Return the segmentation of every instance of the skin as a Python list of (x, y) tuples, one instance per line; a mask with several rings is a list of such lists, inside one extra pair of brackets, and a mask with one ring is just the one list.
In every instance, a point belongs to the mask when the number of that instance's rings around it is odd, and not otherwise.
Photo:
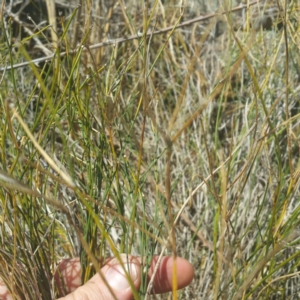
[[(115, 299), (124, 300), (133, 300), (132, 290), (124, 274), (123, 268), (120, 263), (116, 258), (108, 259), (100, 272), (110, 286), (114, 296), (111, 293), (106, 284), (98, 273), (82, 286), (81, 284), (80, 267), (80, 263), (78, 258), (64, 260), (60, 263), (56, 272), (55, 271), (54, 279), (61, 293), (65, 294), (66, 296), (57, 300), (111, 300)], [(172, 291), (172, 282), (174, 261), (172, 257), (167, 256), (162, 259), (155, 277), (152, 291), (158, 294)], [(191, 264), (184, 259), (178, 257), (176, 260), (177, 276), (177, 287), (180, 289), (190, 284), (194, 276), (194, 270)], [(129, 267), (132, 281), (137, 290), (140, 285), (140, 277), (142, 269), (140, 257), (133, 256), (129, 256), (127, 261), (127, 255), (121, 255), (121, 259), (124, 264)], [(11, 300), (12, 298), (4, 284), (0, 282), (0, 300)], [(154, 257), (148, 274), (149, 280), (153, 272), (158, 258)]]

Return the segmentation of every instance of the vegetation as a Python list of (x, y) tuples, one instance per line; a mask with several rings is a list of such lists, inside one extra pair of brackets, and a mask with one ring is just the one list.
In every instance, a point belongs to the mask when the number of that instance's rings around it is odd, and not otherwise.
[[(0, 274), (16, 299), (53, 299), (60, 296), (52, 280), (55, 268), (60, 260), (67, 257), (80, 256), (84, 283), (101, 268), (99, 261), (123, 253), (143, 255), (146, 263), (141, 289), (135, 293), (137, 299), (296, 299), (300, 295), (298, 231), (300, 221), (299, 188), (299, 78), (300, 62), (299, 9), (297, 1), (260, 1), (236, 7), (229, 1), (222, 2), (218, 8), (202, 1), (127, 1), (126, 5), (121, 1), (82, 1), (79, 7), (74, 0), (65, 5), (44, 0), (32, 2), (26, 6), (3, 2), (1, 20), (0, 169), (0, 227)], [(183, 256), (194, 265), (196, 276), (191, 286), (173, 295), (148, 296), (146, 282), (147, 264), (153, 255), (159, 253)]]

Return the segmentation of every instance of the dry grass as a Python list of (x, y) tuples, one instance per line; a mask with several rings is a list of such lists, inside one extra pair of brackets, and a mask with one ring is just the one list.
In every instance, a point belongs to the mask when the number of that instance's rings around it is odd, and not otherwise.
[[(58, 296), (52, 281), (53, 270), (59, 260), (65, 257), (80, 255), (84, 282), (100, 267), (89, 267), (95, 258), (124, 252), (143, 255), (148, 261), (154, 253), (172, 253), (187, 258), (195, 266), (196, 276), (191, 286), (178, 293), (178, 299), (298, 299), (300, 294), (298, 286), (299, 268), (298, 234), (299, 220), (299, 98), (299, 7), (292, 3), (262, 1), (245, 9), (229, 12), (235, 4), (224, 1), (215, 15), (168, 32), (151, 32), (179, 24), (216, 10), (200, 0), (186, 3), (154, 1), (146, 7), (139, 2), (106, 1), (84, 2), (78, 8), (74, 0), (67, 8), (57, 1), (57, 39), (53, 38), (53, 30), (39, 20), (22, 22), (24, 12), (6, 4), (2, 20), (1, 56), (2, 61), (0, 138), (1, 224), (0, 274), (17, 299), (52, 299)], [(9, 69), (12, 64), (54, 54), (46, 63)], [(271, 30), (262, 30), (266, 20), (260, 17), (271, 13), (273, 22)], [(114, 43), (110, 40), (136, 35), (140, 38)], [(145, 299), (146, 287), (143, 283), (138, 297)], [(107, 42), (104, 46), (94, 49), (87, 46)], [(169, 299), (171, 294), (155, 298)], [(34, 137), (26, 133), (26, 125)], [(47, 6), (39, 9), (46, 14)]]

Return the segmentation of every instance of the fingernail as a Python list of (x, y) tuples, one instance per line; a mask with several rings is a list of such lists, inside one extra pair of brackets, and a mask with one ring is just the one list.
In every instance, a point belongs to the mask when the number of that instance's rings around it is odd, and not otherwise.
[(106, 278), (110, 286), (115, 290), (122, 291), (127, 289), (131, 286), (130, 285), (126, 277), (124, 269), (124, 267), (129, 274), (134, 283), (137, 278), (137, 272), (136, 265), (133, 263), (128, 263), (124, 262), (124, 266), (121, 266), (119, 261), (115, 259), (115, 260), (110, 263), (110, 267), (106, 273)]

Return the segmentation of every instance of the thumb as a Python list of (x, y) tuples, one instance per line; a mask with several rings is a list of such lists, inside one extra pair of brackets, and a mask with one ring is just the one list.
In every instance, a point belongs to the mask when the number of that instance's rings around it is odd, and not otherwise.
[[(111, 300), (115, 299), (124, 300), (129, 300), (133, 299), (132, 289), (125, 273), (124, 268), (130, 276), (133, 284), (137, 289), (140, 284), (140, 262), (134, 257), (129, 257), (125, 255), (121, 255), (122, 265), (117, 258), (107, 261), (105, 266), (101, 270), (101, 275), (98, 273), (91, 278), (87, 283), (80, 287), (70, 294), (59, 300)], [(68, 290), (68, 280), (65, 284)]]

